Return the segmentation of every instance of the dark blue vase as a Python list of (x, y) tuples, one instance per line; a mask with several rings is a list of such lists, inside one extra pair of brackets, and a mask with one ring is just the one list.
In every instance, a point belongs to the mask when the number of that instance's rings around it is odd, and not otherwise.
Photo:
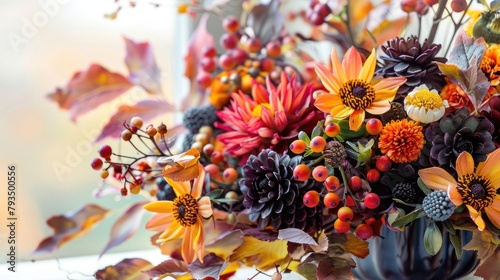
[[(429, 221), (425, 219), (418, 219), (410, 226), (406, 227), (405, 232), (396, 232), (384, 227), (381, 234), (384, 238), (372, 238), (370, 241), (370, 255), (364, 259), (355, 258), (357, 266), (353, 271), (356, 279), (379, 280), (440, 280), (459, 279), (468, 275), (480, 264), (475, 251), (462, 250), (462, 259), (457, 260), (453, 246), (449, 240), (448, 233), (443, 233), (443, 245), (440, 251), (436, 255), (432, 256), (427, 253), (424, 246), (424, 233)], [(472, 232), (466, 231), (460, 231), (460, 235), (462, 246), (468, 243), (472, 237)]]

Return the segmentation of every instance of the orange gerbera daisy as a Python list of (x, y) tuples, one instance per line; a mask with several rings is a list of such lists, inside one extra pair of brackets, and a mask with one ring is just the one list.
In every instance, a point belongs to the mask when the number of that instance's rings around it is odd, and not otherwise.
[(200, 199), (205, 177), (205, 172), (203, 167), (198, 163), (201, 167), (200, 175), (196, 178), (191, 186), (191, 181), (177, 182), (165, 177), (166, 181), (172, 187), (177, 197), (172, 201), (158, 201), (149, 203), (144, 206), (145, 209), (152, 212), (158, 212), (147, 223), (146, 228), (153, 230), (163, 230), (163, 232), (155, 242), (162, 243), (174, 239), (182, 238), (181, 255), (185, 262), (189, 264), (198, 259), (203, 263), (204, 249), (204, 235), (203, 218), (208, 218), (212, 216), (213, 212), (211, 205), (210, 198), (206, 196)]
[(374, 48), (363, 66), (361, 56), (353, 46), (346, 53), (341, 64), (334, 48), (330, 58), (333, 65), (333, 73), (328, 70), (325, 66), (318, 64), (315, 69), (324, 86), (329, 91), (327, 92), (321, 90), (314, 103), (317, 108), (325, 113), (330, 113), (335, 120), (339, 120), (344, 119), (349, 116), (349, 121), (350, 129), (356, 131), (360, 128), (365, 118), (365, 111), (374, 115), (379, 115), (385, 113), (391, 108), (390, 103), (394, 98), (400, 85), (404, 84), (407, 78), (399, 77), (384, 78), (378, 82), (372, 81), (376, 65), (376, 54)]
[(480, 230), (484, 230), (486, 226), (481, 213), (485, 213), (488, 218), (495, 227), (500, 228), (500, 196), (496, 193), (500, 186), (500, 166), (498, 163), (500, 160), (500, 149), (497, 149), (488, 155), (486, 161), (479, 163), (474, 171), (474, 161), (472, 155), (467, 152), (463, 152), (457, 157), (456, 166), (458, 181), (442, 168), (437, 167), (433, 167), (420, 170), (418, 173), (425, 184), (431, 189), (447, 191), (448, 195), (453, 203), (458, 206), (464, 204), (467, 208), (472, 219)]
[(411, 120), (403, 119), (404, 120), (392, 121), (385, 125), (379, 137), (378, 147), (380, 148), (382, 153), (387, 155), (393, 162), (402, 163), (411, 162), (417, 160), (425, 144), (424, 135), (422, 131), (424, 129), (419, 124)]

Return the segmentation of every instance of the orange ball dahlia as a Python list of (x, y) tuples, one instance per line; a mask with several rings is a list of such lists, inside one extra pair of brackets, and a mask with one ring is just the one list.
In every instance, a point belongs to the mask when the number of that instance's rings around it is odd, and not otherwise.
[(404, 118), (403, 120), (393, 121), (385, 125), (379, 137), (378, 147), (380, 148), (382, 153), (387, 155), (393, 162), (400, 163), (405, 163), (414, 161), (418, 159), (425, 143), (423, 129), (418, 123)]

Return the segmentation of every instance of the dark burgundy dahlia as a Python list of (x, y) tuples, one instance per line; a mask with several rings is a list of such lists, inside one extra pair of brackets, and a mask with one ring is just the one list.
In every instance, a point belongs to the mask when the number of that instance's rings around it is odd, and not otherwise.
[(444, 117), (438, 122), (432, 123), (425, 131), (426, 143), (418, 162), (423, 166), (439, 166), (454, 174), (455, 172), (455, 163), (459, 154), (465, 151), (469, 152), (473, 156), (475, 164), (486, 160), (487, 154), (495, 150), (495, 146), (492, 135), (494, 131), (494, 126), (488, 119), (482, 116), (478, 117), (473, 115), (469, 115), (468, 109), (464, 107)]
[(443, 76), (435, 62), (447, 62), (446, 58), (435, 57), (441, 48), (441, 44), (428, 44), (427, 39), (421, 44), (418, 40), (418, 36), (411, 36), (406, 39), (398, 37), (388, 41), (382, 47), (382, 51), (388, 56), (381, 56), (385, 63), (385, 66), (377, 70), (375, 74), (380, 74), (386, 77), (406, 77), (407, 79), (404, 85), (400, 86), (396, 98), (403, 97), (414, 88), (422, 84), (426, 84), (429, 87), (435, 88), (439, 91), (446, 83)]
[(244, 195), (243, 205), (249, 210), (249, 219), (256, 222), (261, 229), (270, 225), (276, 229), (291, 228), (297, 228), (307, 232), (321, 228), (322, 223), (322, 209), (321, 202), (316, 208), (308, 208), (303, 203), (303, 196), (307, 191), (312, 190), (321, 191), (322, 185), (313, 180), (309, 180), (305, 182), (299, 182), (293, 179), (293, 168), (300, 163), (300, 157), (291, 158), (287, 155), (281, 156), (273, 150), (268, 149), (264, 149), (257, 156), (251, 155), (243, 167), (243, 177), (240, 181), (240, 188)]

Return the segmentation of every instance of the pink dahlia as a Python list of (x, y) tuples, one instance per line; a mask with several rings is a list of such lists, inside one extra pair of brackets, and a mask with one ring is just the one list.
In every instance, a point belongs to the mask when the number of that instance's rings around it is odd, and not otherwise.
[(323, 114), (311, 105), (314, 100), (312, 96), (313, 90), (312, 84), (300, 85), (294, 75), (290, 78), (282, 71), (280, 84), (276, 88), (268, 78), (266, 82), (266, 86), (253, 82), (251, 96), (240, 92), (231, 94), (231, 101), (230, 105), (217, 113), (222, 122), (216, 123), (216, 127), (226, 131), (216, 138), (224, 144), (224, 149), (231, 157), (241, 157), (240, 163), (244, 163), (250, 154), (256, 154), (266, 147), (280, 152), (284, 151), (289, 144), (289, 140), (295, 138), (301, 130), (308, 132), (316, 124), (315, 120)]

